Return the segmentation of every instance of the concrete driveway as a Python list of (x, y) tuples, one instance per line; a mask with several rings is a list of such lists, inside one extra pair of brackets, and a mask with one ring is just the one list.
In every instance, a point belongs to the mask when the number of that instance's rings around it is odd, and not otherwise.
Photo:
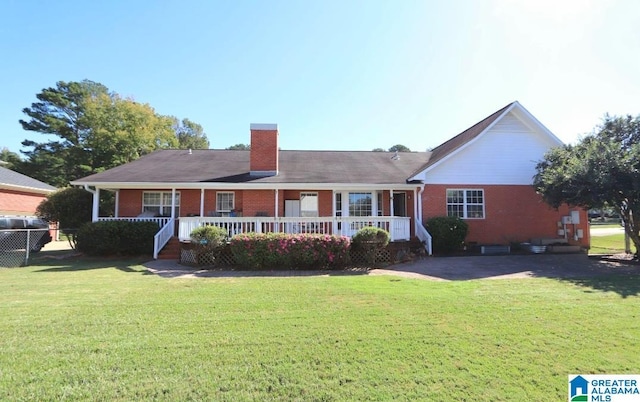
[(640, 273), (640, 265), (589, 257), (585, 254), (537, 254), (529, 255), (480, 256), (450, 257), (429, 257), (403, 264), (394, 265), (384, 269), (358, 269), (331, 271), (256, 271), (200, 270), (180, 265), (173, 261), (155, 260), (144, 264), (149, 271), (167, 278), (223, 277), (277, 277), (368, 274), (369, 275), (390, 275), (427, 280), (448, 281), (483, 279), (524, 278), (546, 277), (553, 278), (587, 278), (610, 273)]
[(456, 280), (547, 277), (552, 278), (582, 278), (614, 273), (640, 273), (640, 266), (629, 262), (608, 260), (603, 258), (591, 258), (584, 254), (535, 254), (532, 255), (476, 256), (454, 257), (430, 257), (404, 264), (395, 265), (385, 269), (376, 269), (369, 272), (373, 275), (396, 275), (426, 279), (451, 281)]

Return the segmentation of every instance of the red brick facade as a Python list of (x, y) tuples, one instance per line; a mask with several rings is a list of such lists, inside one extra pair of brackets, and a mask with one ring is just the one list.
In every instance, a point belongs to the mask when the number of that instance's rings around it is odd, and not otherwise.
[[(505, 244), (528, 241), (535, 238), (556, 238), (563, 241), (563, 236), (558, 235), (558, 230), (564, 227), (558, 223), (573, 210), (580, 210), (580, 225), (567, 225), (569, 243), (589, 246), (589, 232), (586, 211), (580, 209), (564, 206), (556, 210), (545, 204), (531, 186), (519, 185), (493, 185), (489, 186), (467, 185), (426, 185), (422, 196), (423, 218), (447, 215), (446, 189), (484, 189), (485, 219), (466, 219), (470, 230), (466, 241), (481, 244)], [(234, 193), (235, 211), (240, 216), (275, 216), (276, 194), (275, 190), (219, 190)], [(317, 192), (319, 216), (333, 216), (333, 195), (331, 190), (279, 190), (278, 195), (278, 216), (284, 216), (285, 200), (300, 200), (300, 192)], [(136, 216), (142, 212), (142, 190), (120, 190), (119, 217)], [(200, 216), (201, 191), (197, 189), (180, 190), (180, 203), (179, 216)], [(216, 190), (205, 190), (204, 195), (204, 216), (214, 216), (216, 211)], [(411, 233), (414, 233), (414, 191), (397, 191), (405, 194), (406, 206), (406, 216), (411, 217)], [(383, 216), (390, 216), (390, 191), (383, 191), (382, 204)], [(573, 236), (578, 229), (582, 230), (583, 238), (575, 241)], [(146, 190), (150, 191), (167, 191), (165, 190)]]
[(46, 197), (45, 195), (32, 193), (8, 190), (0, 190), (0, 215), (35, 215), (35, 212), (38, 206)]
[[(589, 245), (589, 231), (586, 211), (579, 208), (571, 208), (564, 206), (556, 210), (547, 205), (531, 186), (523, 185), (487, 185), (483, 186), (473, 185), (426, 185), (422, 198), (423, 204), (423, 218), (447, 215), (446, 189), (484, 189), (485, 219), (466, 219), (469, 226), (468, 242), (475, 242), (479, 244), (508, 244), (512, 242), (522, 242), (537, 238), (556, 238), (563, 241), (563, 236), (558, 235), (558, 230), (564, 228), (559, 224), (564, 216), (570, 215), (570, 210), (578, 210), (580, 214), (580, 225), (567, 225), (568, 233), (568, 238), (571, 244)], [(573, 240), (574, 230), (582, 229), (583, 235), (577, 242)]]

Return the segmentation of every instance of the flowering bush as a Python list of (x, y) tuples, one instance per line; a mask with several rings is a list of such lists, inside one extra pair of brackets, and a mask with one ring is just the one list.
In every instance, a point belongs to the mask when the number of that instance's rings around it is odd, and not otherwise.
[(348, 263), (350, 239), (343, 236), (313, 234), (255, 233), (246, 233), (234, 236), (231, 240), (231, 249), (237, 265), (245, 268), (256, 269), (281, 268), (286, 269), (334, 268), (342, 267)]

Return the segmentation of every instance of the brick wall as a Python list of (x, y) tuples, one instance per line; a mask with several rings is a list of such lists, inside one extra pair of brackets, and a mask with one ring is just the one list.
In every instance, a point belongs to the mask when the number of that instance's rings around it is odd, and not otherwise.
[(243, 216), (247, 217), (256, 216), (257, 213), (266, 213), (266, 216), (274, 216), (275, 206), (275, 190), (244, 190), (242, 195), (243, 200), (242, 204)]
[(120, 217), (134, 217), (138, 215), (142, 212), (142, 190), (119, 190), (119, 209), (118, 213)]
[(47, 197), (45, 195), (17, 191), (5, 190), (0, 190), (0, 214), (5, 215), (34, 215), (38, 205)]
[[(528, 241), (533, 238), (556, 238), (563, 240), (557, 233), (558, 229), (558, 222), (565, 216), (570, 214), (570, 210), (580, 210), (580, 224), (576, 225), (575, 229), (583, 229), (584, 237), (577, 242), (570, 239), (572, 244), (589, 245), (589, 231), (586, 211), (578, 208), (570, 208), (565, 205), (556, 210), (544, 203), (540, 195), (536, 194), (532, 186), (504, 185), (486, 186), (468, 185), (427, 185), (422, 197), (423, 207), (423, 218), (446, 215), (446, 189), (483, 189), (485, 200), (485, 219), (470, 219), (466, 220), (469, 226), (468, 242), (476, 242), (480, 244), (508, 244), (512, 242), (519, 242)], [(573, 235), (574, 226), (569, 224), (570, 235)]]
[(258, 129), (251, 128), (250, 172), (270, 171), (274, 172), (278, 170), (278, 133), (277, 129), (274, 130)]

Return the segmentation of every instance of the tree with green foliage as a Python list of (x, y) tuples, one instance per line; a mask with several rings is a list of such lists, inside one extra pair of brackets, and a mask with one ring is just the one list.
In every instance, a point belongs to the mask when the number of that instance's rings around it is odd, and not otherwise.
[(200, 125), (185, 118), (180, 125), (175, 117), (159, 115), (150, 105), (123, 98), (103, 85), (89, 80), (77, 82), (57, 82), (55, 88), (45, 88), (35, 97), (39, 100), (23, 110), (29, 119), (19, 121), (25, 130), (56, 136), (53, 140), (40, 143), (29, 140), (22, 141), (23, 146), (32, 149), (22, 152), (26, 157), (18, 170), (22, 173), (58, 187), (63, 187), (73, 180), (129, 162), (158, 149), (184, 147), (208, 147), (208, 143)]
[(178, 140), (178, 149), (208, 149), (210, 145), (202, 126), (186, 118), (180, 121), (176, 118), (174, 124), (174, 128), (175, 134)]
[(371, 151), (374, 152), (384, 152), (386, 151), (382, 148), (375, 148)]
[(249, 150), (251, 149), (249, 144), (245, 144), (239, 143), (226, 148), (228, 150)]
[(0, 166), (4, 167), (8, 169), (15, 170), (19, 166), (22, 161), (20, 157), (17, 153), (11, 151), (5, 147), (0, 150), (0, 161), (5, 162), (0, 164)]
[(411, 150), (407, 147), (401, 144), (397, 144), (389, 148), (389, 152), (411, 152)]
[(58, 82), (55, 88), (46, 88), (36, 95), (38, 102), (33, 103), (30, 108), (24, 108), (23, 112), (31, 119), (19, 121), (24, 130), (57, 136), (59, 139), (41, 143), (29, 140), (23, 140), (22, 145), (33, 149), (29, 151), (21, 151), (26, 157), (25, 163), (21, 167), (20, 172), (42, 181), (59, 187), (67, 184), (69, 180), (82, 177), (85, 171), (82, 167), (86, 158), (87, 150), (82, 147), (91, 129), (86, 115), (86, 101), (101, 94), (109, 95), (108, 89), (104, 85), (87, 80), (79, 82)]
[(86, 155), (81, 166), (83, 170), (82, 176), (101, 171), (130, 162), (156, 150), (166, 148), (175, 148), (178, 144), (173, 127), (173, 118), (156, 114), (153, 108), (147, 104), (142, 104), (129, 99), (124, 99), (116, 94), (107, 95), (102, 94), (85, 101), (86, 117), (91, 128), (81, 145), (86, 149), (91, 150), (90, 155)]
[(587, 208), (602, 208), (607, 204), (615, 209), (623, 219), (625, 231), (636, 247), (636, 259), (640, 248), (640, 116), (612, 116), (606, 115), (601, 124), (589, 135), (580, 140), (578, 144), (565, 146), (551, 149), (537, 165), (534, 180), (534, 186), (548, 204), (556, 208), (563, 204)]
[(74, 249), (76, 245), (75, 234), (78, 228), (92, 220), (92, 201), (93, 197), (91, 193), (83, 189), (79, 188), (68, 187), (57, 191), (48, 195), (38, 206), (36, 210), (36, 215), (41, 218), (51, 222), (58, 222), (62, 233), (68, 235), (69, 241)]

